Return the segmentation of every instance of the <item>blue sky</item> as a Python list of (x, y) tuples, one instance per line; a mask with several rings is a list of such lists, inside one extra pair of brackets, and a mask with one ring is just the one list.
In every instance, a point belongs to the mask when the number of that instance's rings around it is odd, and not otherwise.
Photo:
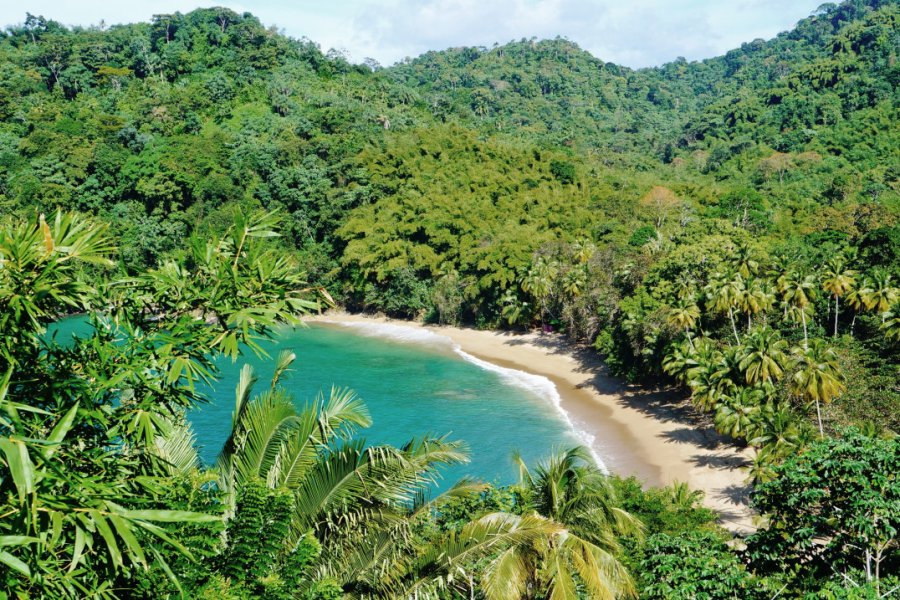
[(715, 56), (756, 38), (769, 38), (789, 28), (813, 11), (825, 0), (377, 0), (224, 0), (211, 4), (188, 0), (134, 0), (114, 1), (30, 0), (26, 3), (3, 2), (0, 8), (0, 25), (23, 22), (26, 10), (67, 24), (92, 25), (103, 21), (107, 24), (148, 20), (152, 14), (178, 11), (186, 12), (199, 6), (219, 5), (256, 14), (265, 25), (274, 25), (292, 37), (306, 37), (320, 44), (324, 51), (332, 47), (343, 51), (357, 63), (370, 56), (385, 65), (422, 52), (456, 46), (488, 46), (526, 37), (566, 37), (604, 60), (635, 67), (658, 65), (681, 56), (691, 60)]

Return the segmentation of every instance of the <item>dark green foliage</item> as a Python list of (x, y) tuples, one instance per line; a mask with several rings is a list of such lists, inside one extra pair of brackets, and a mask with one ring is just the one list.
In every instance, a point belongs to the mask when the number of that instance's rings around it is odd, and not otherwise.
[(693, 532), (679, 535), (658, 534), (647, 539), (644, 558), (639, 567), (642, 598), (666, 600), (744, 600), (769, 598), (758, 582), (743, 566), (734, 552), (717, 535), (711, 533)]
[(657, 233), (656, 228), (651, 225), (643, 225), (635, 230), (628, 241), (628, 245), (635, 247), (642, 247), (648, 242), (656, 237)]
[(766, 570), (783, 570), (801, 579), (827, 579), (835, 572), (865, 572), (869, 581), (897, 572), (900, 562), (896, 542), (900, 526), (900, 483), (896, 476), (900, 469), (900, 437), (885, 439), (867, 436), (852, 428), (837, 438), (828, 438), (815, 442), (803, 453), (774, 468), (774, 480), (758, 485), (752, 495), (753, 505), (769, 517), (769, 525), (748, 539), (748, 556), (755, 568)]

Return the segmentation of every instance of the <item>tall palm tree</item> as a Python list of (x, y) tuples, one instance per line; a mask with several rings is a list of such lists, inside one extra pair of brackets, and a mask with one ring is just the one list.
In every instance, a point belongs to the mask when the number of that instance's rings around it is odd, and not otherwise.
[(733, 250), (729, 254), (727, 261), (732, 268), (739, 274), (747, 280), (758, 273), (760, 265), (758, 260), (755, 258), (753, 250), (747, 242), (739, 242)]
[(841, 298), (853, 289), (856, 283), (856, 271), (848, 267), (846, 260), (843, 256), (839, 255), (827, 261), (823, 275), (822, 286), (824, 290), (832, 295), (835, 301), (834, 312), (834, 337), (838, 335), (839, 304)]
[(769, 285), (763, 280), (756, 278), (747, 281), (745, 286), (738, 293), (738, 306), (741, 311), (747, 315), (747, 329), (751, 329), (753, 316), (768, 311), (774, 305), (774, 293)]
[(545, 317), (547, 310), (547, 304), (553, 292), (559, 270), (559, 266), (557, 262), (552, 260), (548, 261), (542, 257), (538, 257), (521, 280), (521, 286), (522, 290), (534, 297), (537, 301), (541, 308), (541, 319), (542, 329), (545, 324)]
[(722, 401), (718, 404), (714, 418), (716, 430), (721, 433), (737, 439), (748, 438), (753, 429), (757, 414), (765, 400), (765, 394), (760, 388), (752, 387), (741, 387), (734, 394), (723, 396)]
[(827, 403), (842, 393), (845, 388), (839, 368), (837, 353), (823, 341), (818, 339), (805, 348), (793, 348), (793, 354), (796, 358), (797, 369), (792, 378), (792, 391), (808, 402), (815, 402), (820, 436), (824, 435), (821, 413), (820, 403)]
[(816, 292), (816, 283), (813, 276), (800, 274), (790, 270), (778, 278), (776, 285), (782, 295), (786, 308), (786, 315), (796, 315), (802, 323), (804, 335), (804, 348), (808, 347), (807, 313), (811, 308)]
[(854, 286), (849, 289), (846, 294), (846, 302), (854, 310), (850, 328), (850, 335), (852, 336), (854, 332), (856, 319), (859, 313), (865, 310), (865, 302), (863, 298), (862, 292), (865, 288), (864, 281), (857, 286)]
[(891, 309), (883, 314), (884, 318), (881, 327), (885, 334), (888, 340), (895, 341), (900, 341), (900, 303), (894, 305)]
[(735, 322), (734, 312), (739, 306), (741, 296), (745, 286), (745, 279), (739, 273), (727, 273), (717, 272), (711, 278), (705, 289), (707, 296), (714, 310), (728, 315), (736, 342), (740, 345), (741, 341)]
[(740, 368), (744, 371), (747, 383), (751, 384), (760, 383), (770, 383), (781, 379), (788, 361), (788, 345), (776, 332), (769, 327), (762, 327), (745, 338), (745, 342), (741, 349)]
[(482, 571), (480, 589), (488, 600), (514, 600), (538, 597), (569, 599), (587, 598), (606, 599), (636, 597), (633, 580), (618, 558), (620, 536), (643, 536), (643, 525), (620, 507), (606, 476), (597, 469), (585, 448), (576, 448), (558, 453), (531, 470), (516, 456), (521, 478), (519, 485), (525, 497), (533, 498), (530, 511), (520, 516), (504, 513), (489, 514), (438, 540), (419, 554), (418, 558), (406, 567), (392, 591), (395, 597), (415, 598), (435, 589), (465, 585), (473, 595), (473, 571)]
[(882, 315), (882, 323), (886, 318), (885, 314), (890, 308), (900, 297), (900, 289), (893, 285), (892, 280), (892, 276), (884, 270), (878, 269), (865, 278), (863, 287), (860, 291), (860, 295), (867, 309), (872, 310)]
[(670, 308), (667, 320), (673, 326), (683, 329), (690, 346), (694, 350), (694, 345), (690, 333), (700, 316), (700, 311), (693, 297), (680, 299), (674, 306)]

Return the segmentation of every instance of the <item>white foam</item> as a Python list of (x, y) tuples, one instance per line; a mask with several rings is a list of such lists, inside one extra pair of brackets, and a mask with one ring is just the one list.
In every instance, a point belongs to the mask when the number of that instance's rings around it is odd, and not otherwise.
[(351, 328), (361, 335), (385, 338), (405, 343), (424, 344), (433, 347), (437, 345), (451, 350), (468, 362), (498, 375), (507, 383), (542, 398), (551, 404), (571, 431), (575, 434), (590, 451), (592, 457), (599, 468), (606, 473), (610, 472), (594, 447), (595, 436), (575, 426), (567, 411), (563, 408), (561, 397), (554, 383), (546, 377), (515, 369), (499, 366), (466, 353), (451, 338), (420, 328), (383, 323), (325, 321)]
[(354, 329), (359, 334), (371, 337), (379, 337), (405, 343), (422, 344), (430, 346), (440, 345), (454, 351), (455, 345), (449, 337), (437, 334), (425, 329), (384, 323), (356, 322), (330, 321), (322, 320), (326, 322), (339, 325)]

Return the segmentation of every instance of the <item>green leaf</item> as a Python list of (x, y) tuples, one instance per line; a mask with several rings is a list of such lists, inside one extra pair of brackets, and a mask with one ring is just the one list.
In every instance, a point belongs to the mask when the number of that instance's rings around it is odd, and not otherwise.
[(15, 485), (19, 495), (20, 503), (25, 503), (25, 497), (34, 492), (34, 466), (30, 458), (27, 447), (22, 442), (8, 438), (0, 438), (0, 450), (2, 450), (5, 456)]
[(74, 570), (80, 561), (85, 547), (86, 539), (85, 533), (83, 529), (77, 526), (76, 527), (75, 542), (74, 544), (73, 557), (69, 567), (67, 570), (70, 574)]
[(68, 433), (71, 430), (79, 405), (77, 401), (56, 425), (51, 432), (47, 439), (53, 445), (47, 448), (44, 452), (44, 456), (49, 458), (53, 455)]
[(0, 554), (0, 561), (8, 566), (12, 569), (28, 577), (31, 577), (29, 566), (19, 559), (5, 551), (1, 551)]
[(109, 518), (119, 535), (125, 543), (132, 561), (146, 566), (146, 558), (143, 549), (132, 531), (129, 523), (123, 518), (112, 513)]
[(104, 540), (109, 551), (110, 557), (114, 565), (119, 567), (123, 566), (122, 556), (112, 530), (101, 512), (94, 509), (91, 514), (95, 526), (98, 532)]
[(130, 519), (137, 519), (162, 522), (197, 523), (215, 522), (221, 520), (221, 516), (188, 511), (166, 510), (133, 510), (121, 509), (116, 512), (123, 517)]
[(13, 536), (0, 536), (0, 547), (5, 546), (15, 546), (41, 542), (39, 538), (28, 536), (15, 535)]
[(150, 549), (162, 569), (169, 579), (178, 590), (183, 597), (184, 593), (180, 583), (168, 564), (154, 547), (151, 546)]

